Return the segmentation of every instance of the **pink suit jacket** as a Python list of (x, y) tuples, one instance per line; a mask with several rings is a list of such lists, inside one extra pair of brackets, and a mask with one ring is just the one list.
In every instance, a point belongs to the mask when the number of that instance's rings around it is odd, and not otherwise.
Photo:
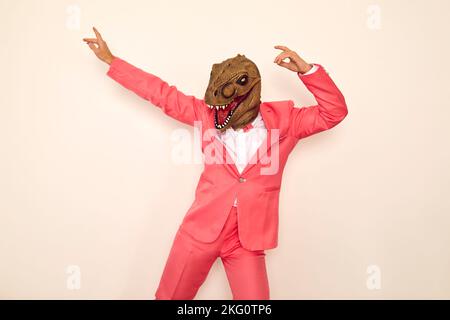
[(186, 124), (201, 127), (202, 139), (202, 152), (208, 156), (204, 162), (204, 169), (200, 177), (195, 194), (195, 199), (185, 216), (180, 227), (197, 240), (208, 243), (218, 238), (236, 197), (238, 201), (238, 226), (239, 238), (243, 247), (249, 250), (266, 250), (278, 246), (278, 221), (279, 195), (283, 172), (288, 156), (300, 139), (331, 128), (344, 119), (348, 112), (343, 96), (322, 66), (318, 65), (318, 71), (308, 75), (298, 75), (308, 89), (314, 96), (318, 104), (313, 106), (296, 108), (292, 100), (260, 103), (260, 111), (268, 132), (266, 142), (262, 144), (257, 153), (240, 175), (224, 147), (214, 136), (213, 111), (205, 104), (204, 100), (183, 94), (174, 86), (169, 85), (158, 77), (133, 66), (120, 58), (115, 58), (107, 72), (110, 77), (128, 89), (162, 109), (164, 113)]

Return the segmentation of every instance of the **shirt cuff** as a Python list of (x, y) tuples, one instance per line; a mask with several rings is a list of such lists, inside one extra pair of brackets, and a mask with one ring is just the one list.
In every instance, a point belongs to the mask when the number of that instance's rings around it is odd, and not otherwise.
[(314, 63), (312, 67), (308, 72), (301, 74), (303, 73), (298, 72), (298, 74), (300, 77), (303, 76), (309, 75), (317, 71), (320, 68), (315, 64)]

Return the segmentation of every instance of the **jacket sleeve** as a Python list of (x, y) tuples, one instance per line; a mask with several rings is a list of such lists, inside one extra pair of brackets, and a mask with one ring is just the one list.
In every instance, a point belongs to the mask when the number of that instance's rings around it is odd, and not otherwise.
[(314, 96), (317, 102), (317, 105), (307, 107), (295, 108), (294, 103), (290, 100), (290, 133), (297, 138), (301, 139), (322, 131), (327, 130), (335, 126), (345, 118), (348, 112), (344, 97), (333, 81), (321, 65), (317, 65), (318, 67), (316, 72), (306, 75), (297, 74), (306, 87)]
[(126, 88), (132, 91), (161, 109), (164, 113), (173, 118), (186, 124), (193, 125), (195, 121), (200, 120), (200, 112), (205, 106), (204, 101), (191, 96), (186, 95), (179, 91), (175, 86), (171, 86), (160, 78), (150, 73), (144, 71), (119, 58), (115, 58), (111, 64), (107, 74), (108, 76)]

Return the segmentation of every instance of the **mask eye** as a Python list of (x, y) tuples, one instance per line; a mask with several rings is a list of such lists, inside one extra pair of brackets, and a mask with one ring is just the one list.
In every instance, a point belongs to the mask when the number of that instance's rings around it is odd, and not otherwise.
[(237, 84), (242, 85), (246, 85), (248, 82), (248, 76), (246, 75), (241, 76), (237, 81)]

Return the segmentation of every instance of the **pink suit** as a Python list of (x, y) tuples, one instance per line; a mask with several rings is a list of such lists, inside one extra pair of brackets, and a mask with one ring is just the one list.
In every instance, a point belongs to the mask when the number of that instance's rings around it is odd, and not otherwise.
[[(269, 299), (267, 279), (265, 272), (264, 250), (275, 248), (278, 243), (278, 202), (283, 170), (290, 153), (300, 139), (331, 128), (344, 119), (347, 114), (347, 107), (343, 96), (321, 65), (312, 75), (298, 75), (307, 88), (314, 96), (318, 104), (310, 107), (295, 108), (293, 101), (261, 102), (260, 111), (268, 132), (267, 138), (243, 172), (239, 173), (234, 163), (230, 163), (227, 151), (214, 134), (213, 110), (209, 109), (203, 100), (184, 94), (154, 75), (145, 72), (116, 57), (107, 74), (119, 83), (160, 108), (168, 115), (186, 124), (201, 126), (202, 140), (202, 152), (208, 156), (195, 193), (195, 199), (185, 216), (175, 238), (156, 296), (160, 299), (192, 299), (204, 280), (212, 263), (218, 256), (222, 258), (235, 299)], [(234, 249), (238, 251), (228, 256), (218, 249), (210, 248), (230, 243), (237, 243)], [(236, 269), (225, 263), (227, 257), (233, 257), (234, 261), (240, 260)], [(237, 211), (232, 205), (237, 197), (238, 201)], [(240, 278), (236, 273), (246, 275), (243, 279), (232, 281)], [(233, 213), (236, 219), (233, 223)], [(236, 230), (235, 234), (229, 230)]]

